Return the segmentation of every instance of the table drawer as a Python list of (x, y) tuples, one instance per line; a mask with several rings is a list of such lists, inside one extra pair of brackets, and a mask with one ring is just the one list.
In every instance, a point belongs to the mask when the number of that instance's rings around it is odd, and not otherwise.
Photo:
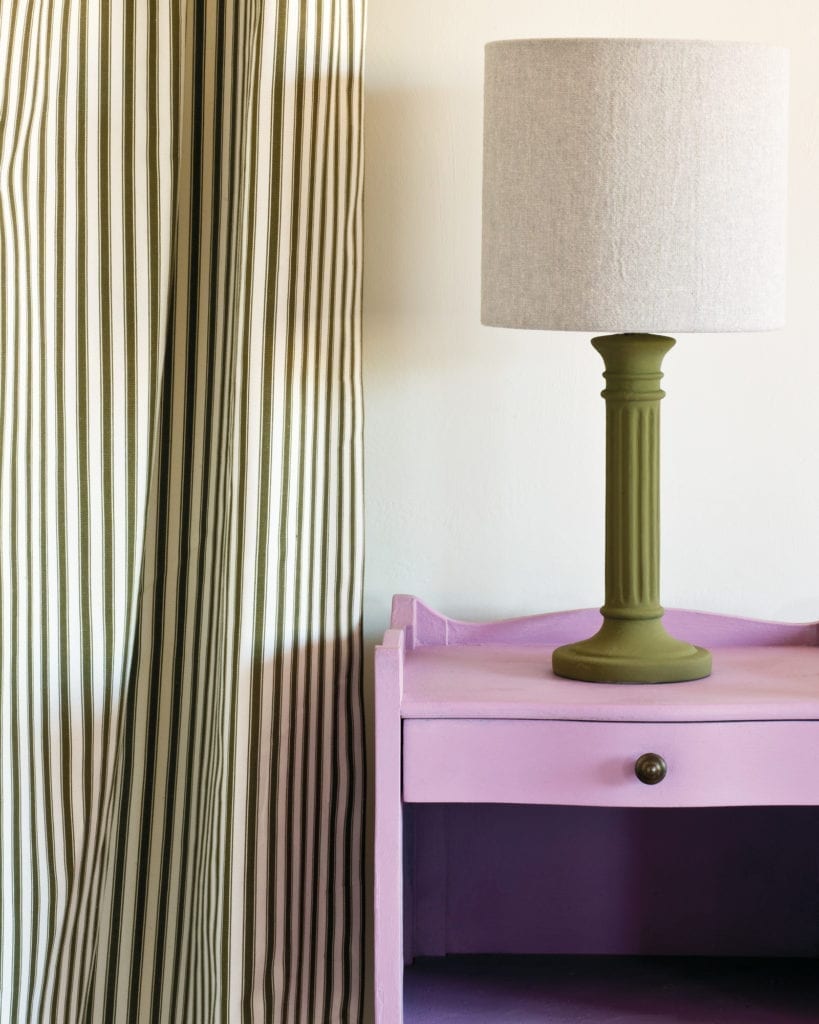
[[(765, 721), (697, 723), (619, 723), (574, 721), (416, 719), (403, 722), (403, 799), (408, 802), (468, 802), (658, 807), (819, 804), (819, 721)], [(652, 786), (639, 781), (634, 772), (635, 760), (648, 751), (662, 756), (668, 771), (662, 782)]]

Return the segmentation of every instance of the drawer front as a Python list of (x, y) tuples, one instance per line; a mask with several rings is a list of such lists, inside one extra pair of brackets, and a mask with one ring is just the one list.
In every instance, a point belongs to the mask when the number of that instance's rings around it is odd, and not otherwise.
[[(744, 805), (819, 805), (819, 721), (790, 721), (693, 723), (617, 723), (558, 721), (422, 719), (403, 721), (403, 799), (408, 802), (471, 802), (549, 804), (628, 807), (696, 807)], [(637, 758), (649, 752), (662, 756), (668, 769), (663, 781), (649, 786), (634, 775)]]

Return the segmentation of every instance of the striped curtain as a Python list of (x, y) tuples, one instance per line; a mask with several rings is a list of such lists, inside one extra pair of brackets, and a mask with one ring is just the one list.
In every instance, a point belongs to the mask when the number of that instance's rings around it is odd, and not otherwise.
[(362, 0), (0, 0), (0, 1022), (347, 1022), (361, 1019), (364, 772), (360, 634), (362, 567), (360, 341)]

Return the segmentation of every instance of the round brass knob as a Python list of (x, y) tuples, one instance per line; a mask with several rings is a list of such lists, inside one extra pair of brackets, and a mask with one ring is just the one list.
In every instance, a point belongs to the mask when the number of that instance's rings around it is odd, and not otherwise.
[(638, 758), (635, 764), (635, 774), (640, 781), (647, 785), (655, 785), (659, 783), (666, 777), (667, 771), (667, 765), (664, 759), (659, 755), (655, 753), (645, 753)]

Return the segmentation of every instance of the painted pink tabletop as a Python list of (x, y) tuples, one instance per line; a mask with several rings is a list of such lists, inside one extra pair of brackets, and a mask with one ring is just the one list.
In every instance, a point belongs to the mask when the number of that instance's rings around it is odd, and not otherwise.
[(699, 721), (819, 719), (819, 651), (810, 647), (726, 647), (713, 651), (713, 674), (705, 680), (660, 686), (581, 683), (553, 676), (550, 666), (552, 646), (523, 648), (491, 646), (417, 648), (407, 656), (404, 669), (404, 691), (400, 714), (405, 718), (508, 718), (616, 721)]
[(819, 655), (816, 624), (787, 625), (670, 610), (664, 619), (670, 632), (713, 649), (713, 673), (708, 679), (657, 686), (585, 683), (558, 678), (551, 670), (551, 653), (555, 646), (593, 633), (602, 619), (596, 610), (556, 613), (486, 624), (457, 622), (440, 615), (413, 598), (398, 596), (394, 602), (392, 623), (410, 640), (403, 662), (403, 691), (400, 708), (402, 718), (510, 718), (615, 721), (718, 721), (819, 719)]

